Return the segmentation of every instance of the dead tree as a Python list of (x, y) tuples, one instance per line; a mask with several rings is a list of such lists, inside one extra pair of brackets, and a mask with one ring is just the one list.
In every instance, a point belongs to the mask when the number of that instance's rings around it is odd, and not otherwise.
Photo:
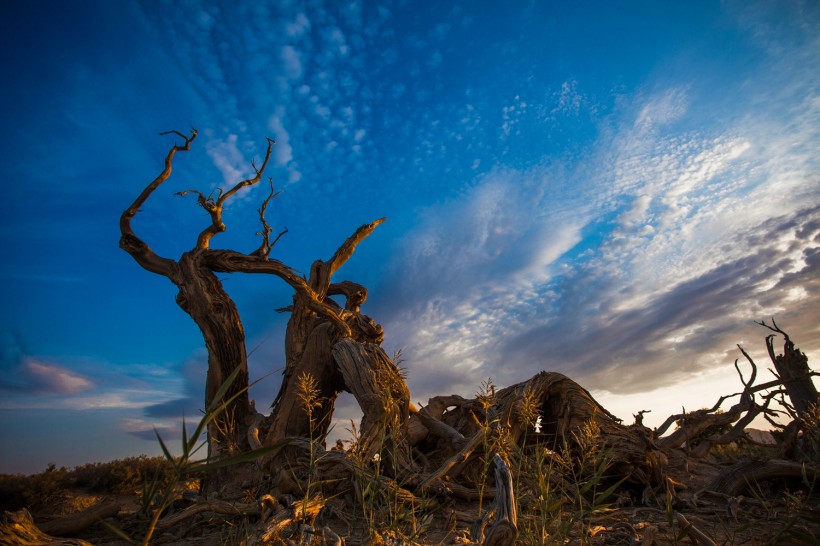
[[(752, 369), (748, 380), (735, 360), (743, 391), (720, 398), (714, 407), (672, 416), (654, 432), (641, 424), (642, 412), (627, 426), (601, 406), (583, 387), (559, 373), (541, 372), (529, 380), (498, 390), (491, 386), (471, 400), (454, 394), (434, 397), (422, 408), (413, 406), (402, 373), (381, 347), (384, 329), (360, 310), (368, 295), (366, 287), (351, 281), (333, 281), (333, 277), (384, 218), (359, 227), (328, 260), (315, 260), (307, 278), (268, 255), (276, 241), (264, 216), (268, 203), (277, 194), (272, 190), (258, 212), (263, 228), (261, 246), (249, 253), (209, 248), (211, 239), (226, 228), (222, 220), (223, 204), (239, 191), (260, 182), (272, 151), (270, 139), (261, 167), (253, 166), (254, 176), (215, 196), (186, 189), (208, 213), (211, 222), (200, 232), (192, 249), (175, 259), (158, 256), (132, 229), (131, 220), (157, 188), (169, 178), (175, 153), (189, 150), (197, 132), (188, 135), (172, 132), (185, 140), (167, 153), (164, 170), (120, 216), (121, 245), (144, 269), (167, 277), (178, 288), (177, 303), (200, 326), (207, 350), (209, 364), (205, 401), (208, 406), (227, 376), (239, 372), (227, 395), (231, 400), (227, 410), (208, 427), (209, 443), (213, 456), (231, 446), (239, 450), (265, 445), (276, 450), (259, 466), (270, 472), (269, 493), (306, 494), (306, 469), (319, 473), (319, 491), (300, 502), (320, 509), (326, 499), (362, 494), (355, 481), (363, 478), (412, 506), (438, 502), (442, 498), (495, 500), (473, 529), (473, 538), (486, 544), (513, 545), (518, 534), (516, 499), (512, 469), (504, 457), (516, 451), (523, 461), (532, 452), (551, 458), (560, 449), (563, 457), (582, 456), (592, 440), (606, 457), (599, 460), (603, 478), (635, 488), (668, 491), (676, 486), (668, 473), (670, 461), (705, 456), (713, 446), (737, 440), (755, 417), (762, 415), (775, 424), (773, 402), (781, 402), (796, 423), (818, 402), (807, 359), (776, 324), (760, 324), (785, 337), (784, 355), (775, 356), (772, 334), (765, 339), (776, 373), (773, 381), (756, 384), (758, 367), (742, 347), (738, 347)], [(286, 281), (294, 290), (292, 305), (278, 311), (290, 313), (285, 340), (286, 368), (269, 417), (256, 413), (247, 395), (248, 375), (244, 332), (236, 306), (224, 289), (216, 273), (251, 273), (272, 275)], [(354, 454), (325, 450), (322, 440), (328, 432), (337, 396), (344, 391), (352, 393), (364, 413)], [(297, 519), (296, 512), (271, 521), (263, 532), (277, 532)], [(480, 469), (488, 469), (492, 460), (496, 467), (495, 487), (488, 486)], [(745, 468), (732, 474), (729, 489), (737, 487)], [(559, 488), (565, 485), (559, 471), (550, 477)], [(738, 400), (725, 412), (720, 406), (731, 397)], [(794, 474), (794, 465), (778, 466)], [(748, 476), (770, 476), (772, 470)], [(663, 436), (677, 422), (678, 430)]]
[[(774, 332), (766, 337), (767, 351), (775, 368), (777, 377), (781, 381), (794, 409), (796, 419), (802, 417), (807, 411), (818, 404), (818, 392), (812, 379), (813, 374), (808, 365), (808, 357), (796, 347), (787, 334), (777, 326), (773, 318), (771, 327), (762, 320), (759, 324)], [(782, 355), (775, 355), (774, 344), (775, 333), (784, 337), (784, 349)]]
[[(300, 292), (294, 294), (293, 305), (281, 310), (291, 312), (286, 333), (286, 367), (278, 395), (275, 400), (265, 441), (266, 446), (273, 446), (289, 438), (323, 438), (329, 429), (336, 399), (343, 390), (352, 393), (363, 412), (359, 449), (365, 459), (384, 454), (384, 468), (394, 475), (415, 470), (406, 439), (410, 404), (410, 395), (400, 371), (380, 346), (384, 336), (383, 328), (359, 310), (367, 297), (367, 288), (350, 281), (332, 282), (332, 276), (352, 254), (357, 244), (370, 234), (384, 219), (361, 227), (347, 239), (328, 261), (317, 260), (313, 263), (308, 281), (310, 292), (324, 307), (319, 309)], [(301, 450), (288, 448), (267, 462), (282, 490), (288, 489), (292, 467)], [(308, 414), (298, 382), (308, 377), (316, 382), (316, 409)], [(329, 296), (344, 295), (344, 306), (339, 306)]]
[[(660, 437), (676, 422), (679, 428), (657, 441), (658, 446), (667, 449), (685, 448), (688, 455), (699, 458), (705, 456), (713, 446), (728, 444), (744, 436), (746, 427), (758, 416), (763, 415), (774, 428), (786, 431), (784, 444), (793, 443), (799, 430), (801, 417), (818, 403), (818, 394), (811, 379), (819, 374), (809, 368), (806, 355), (796, 348), (787, 334), (772, 321), (772, 327), (761, 320), (760, 325), (784, 336), (784, 355), (776, 355), (773, 346), (774, 335), (767, 336), (765, 341), (770, 358), (776, 369), (775, 379), (764, 383), (756, 384), (758, 366), (747, 352), (738, 344), (739, 349), (752, 369), (748, 380), (744, 378), (737, 359), (734, 364), (743, 387), (741, 392), (721, 397), (712, 407), (670, 416), (655, 432)], [(793, 419), (788, 426), (774, 420), (777, 416), (785, 414)], [(739, 397), (738, 401), (725, 411), (720, 408), (727, 399)], [(772, 402), (779, 402), (782, 409), (772, 409)], [(791, 403), (786, 402), (785, 397), (789, 398)]]
[[(195, 129), (189, 137), (175, 131), (170, 133), (184, 139), (183, 143), (172, 147), (166, 156), (163, 170), (122, 214), (120, 221), (120, 246), (148, 271), (165, 276), (178, 287), (177, 303), (200, 327), (208, 353), (208, 372), (204, 406), (209, 407), (219, 388), (235, 370), (238, 374), (224, 397), (231, 402), (208, 427), (209, 454), (216, 457), (227, 449), (240, 451), (259, 446), (258, 429), (262, 422), (249, 400), (247, 358), (243, 326), (235, 305), (215, 273), (246, 273), (271, 274), (287, 282), (294, 290), (293, 306), (281, 310), (290, 312), (285, 345), (286, 368), (265, 439), (268, 445), (286, 438), (306, 438), (313, 434), (323, 436), (330, 422), (336, 397), (344, 389), (356, 395), (371, 423), (382, 423), (386, 413), (374, 413), (379, 406), (372, 401), (387, 394), (396, 401), (394, 421), (398, 430), (406, 427), (409, 397), (405, 384), (396, 367), (379, 346), (383, 338), (383, 328), (359, 311), (367, 296), (367, 289), (351, 281), (331, 282), (332, 275), (350, 258), (356, 248), (384, 219), (362, 226), (346, 240), (328, 261), (317, 260), (311, 267), (310, 277), (306, 279), (288, 266), (268, 256), (278, 237), (271, 242), (272, 231), (265, 218), (266, 207), (276, 193), (272, 190), (258, 212), (263, 228), (261, 246), (249, 253), (210, 248), (211, 238), (227, 229), (221, 217), (225, 203), (241, 189), (258, 184), (268, 163), (274, 142), (269, 139), (263, 163), (260, 167), (253, 166), (254, 176), (238, 183), (227, 191), (207, 196), (196, 190), (181, 191), (178, 195), (194, 194), (200, 206), (208, 212), (210, 223), (200, 233), (193, 248), (175, 260), (157, 255), (133, 230), (130, 222), (154, 191), (170, 177), (175, 153), (189, 150), (197, 135)], [(317, 401), (320, 407), (312, 424), (299, 400), (295, 379), (310, 376), (318, 386)], [(373, 454), (381, 449), (377, 425), (368, 434)], [(338, 295), (345, 296), (344, 308), (329, 297)], [(345, 357), (340, 347), (352, 348)], [(388, 379), (392, 386), (383, 387)]]
[[(470, 474), (480, 467), (476, 461), (489, 455), (483, 450), (498, 441), (506, 445), (536, 444), (549, 449), (576, 449), (584, 428), (591, 425), (597, 432), (597, 442), (609, 451), (609, 471), (639, 486), (662, 482), (662, 466), (648, 428), (624, 425), (597, 402), (586, 389), (562, 374), (553, 372), (542, 372), (528, 380), (469, 400), (455, 395), (434, 397), (411, 418), (411, 437), (415, 447), (424, 453), (431, 468), (417, 488), (420, 492), (441, 489), (446, 481), (449, 488), (452, 482), (476, 483), (477, 477)], [(473, 493), (457, 489), (453, 493), (469, 498)], [(539, 424), (537, 434), (534, 427), (536, 420)], [(488, 443), (488, 437), (496, 439)]]
[(268, 257), (273, 244), (270, 240), (271, 230), (265, 219), (265, 208), (275, 195), (273, 188), (258, 213), (263, 226), (261, 247), (247, 254), (229, 250), (211, 249), (210, 244), (213, 237), (226, 229), (222, 216), (225, 203), (241, 189), (258, 184), (269, 161), (274, 141), (269, 139), (263, 162), (260, 168), (253, 164), (254, 176), (238, 183), (227, 191), (219, 190), (217, 195), (206, 195), (196, 190), (181, 191), (178, 195), (195, 194), (198, 203), (209, 215), (210, 223), (200, 232), (192, 249), (185, 252), (176, 260), (157, 255), (132, 229), (132, 219), (149, 198), (171, 175), (175, 153), (189, 150), (198, 133), (194, 129), (188, 137), (174, 130), (170, 133), (183, 138), (183, 143), (174, 145), (167, 154), (163, 170), (122, 214), (120, 220), (120, 247), (127, 252), (146, 270), (166, 277), (179, 289), (175, 301), (194, 321), (201, 330), (208, 353), (208, 368), (205, 397), (205, 408), (210, 405), (218, 389), (235, 370), (239, 372), (224, 398), (231, 402), (208, 427), (210, 455), (215, 456), (227, 449), (242, 449), (246, 446), (245, 431), (254, 414), (247, 394), (248, 380), (247, 357), (244, 330), (236, 305), (224, 289), (216, 272), (236, 272), (272, 274), (284, 280), (303, 294), (306, 307), (322, 307), (304, 280), (291, 268)]

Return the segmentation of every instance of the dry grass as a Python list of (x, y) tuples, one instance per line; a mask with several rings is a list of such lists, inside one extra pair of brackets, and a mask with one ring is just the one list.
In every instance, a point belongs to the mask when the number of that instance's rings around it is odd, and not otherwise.
[[(579, 429), (572, 440), (548, 446), (538, 442), (539, 434), (530, 434), (539, 423), (536, 409), (524, 407), (521, 418), (529, 431), (515, 444), (490, 411), (495, 389), (487, 382), (477, 396), (487, 404), (483, 446), (487, 453), (502, 453), (512, 470), (520, 545), (711, 544), (722, 545), (811, 544), (820, 542), (820, 497), (816, 483), (807, 476), (787, 483), (757, 483), (741, 496), (729, 497), (708, 491), (705, 486), (720, 469), (743, 460), (767, 460), (776, 456), (776, 448), (743, 443), (715, 448), (708, 457), (685, 468), (665, 490), (637, 490), (609, 472), (609, 455), (593, 422)], [(29, 476), (0, 475), (0, 505), (5, 510), (30, 509), (38, 522), (84, 510), (112, 496), (124, 499), (130, 508), (115, 518), (89, 528), (82, 537), (95, 544), (112, 546), (132, 543), (220, 545), (250, 544), (259, 518), (258, 511), (232, 515), (206, 510), (174, 527), (156, 525), (192, 504), (182, 493), (197, 486), (197, 475), (189, 472), (202, 464), (183, 458), (137, 456), (108, 463), (87, 464), (73, 469), (49, 467), (42, 473)], [(310, 499), (320, 498), (325, 507), (294, 535), (303, 544), (322, 544), (323, 528), (331, 529), (348, 544), (470, 544), (470, 528), (488, 507), (486, 501), (468, 502), (445, 496), (416, 497), (408, 492), (412, 484), (397, 483), (385, 475), (381, 456), (365, 460), (355, 441), (340, 455), (351, 461), (350, 492), (338, 498), (328, 494), (318, 468), (322, 458), (330, 456), (313, 440), (304, 498), (278, 499), (283, 504), (305, 511)], [(820, 410), (806, 415), (799, 453), (806, 463), (816, 465), (820, 457)], [(492, 469), (485, 456), (476, 460), (480, 487), (494, 487)], [(256, 507), (265, 489), (258, 484), (250, 484), (240, 502), (244, 507)], [(308, 378), (302, 378), (303, 405), (315, 408), (317, 395)], [(187, 440), (189, 453), (195, 450), (195, 441), (204, 426), (203, 422)], [(392, 431), (388, 426), (381, 441), (389, 449)]]

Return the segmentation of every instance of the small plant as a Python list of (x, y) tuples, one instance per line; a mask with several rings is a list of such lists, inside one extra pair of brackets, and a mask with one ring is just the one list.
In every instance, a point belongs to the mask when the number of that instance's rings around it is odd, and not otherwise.
[[(606, 447), (600, 443), (598, 426), (591, 420), (571, 435), (572, 443), (566, 437), (554, 449), (537, 440), (531, 444), (523, 442), (512, 451), (517, 470), (516, 482), (518, 513), (523, 515), (519, 525), (520, 532), (519, 543), (531, 545), (577, 543), (588, 544), (593, 521), (606, 516), (611, 510), (610, 499), (623, 481), (608, 475), (611, 460)], [(542, 427), (537, 413), (523, 409), (522, 413), (530, 422), (522, 436), (525, 440), (531, 426), (533, 431)]]
[(304, 373), (297, 379), (297, 387), (298, 397), (309, 420), (309, 457), (307, 478), (300, 513), (298, 517), (302, 519), (306, 517), (313, 492), (313, 488), (317, 485), (317, 466), (322, 453), (325, 437), (321, 436), (317, 437), (316, 433), (318, 424), (315, 415), (316, 408), (321, 408), (320, 392), (317, 380), (308, 373)]
[(187, 434), (185, 419), (183, 419), (181, 453), (180, 457), (174, 457), (157, 431), (155, 433), (164, 456), (171, 468), (171, 477), (165, 482), (158, 476), (143, 488), (141, 499), (144, 509), (152, 516), (140, 545), (147, 546), (155, 531), (161, 515), (168, 509), (178, 494), (181, 487), (191, 476), (245, 462), (253, 461), (277, 449), (279, 446), (265, 447), (212, 462), (207, 459), (195, 460), (194, 456), (208, 443), (202, 437), (210, 423), (214, 421), (243, 390), (227, 400), (223, 400), (230, 386), (236, 378), (240, 369), (238, 367), (222, 384), (191, 435)]
[(476, 395), (476, 399), (479, 403), (484, 414), (480, 426), (483, 449), (481, 459), (481, 469), (477, 484), (479, 501), (478, 510), (478, 517), (481, 517), (483, 509), (483, 498), (489, 476), (495, 449), (498, 443), (493, 434), (500, 421), (494, 410), (494, 406), (496, 402), (496, 389), (490, 377), (486, 382), (482, 382)]

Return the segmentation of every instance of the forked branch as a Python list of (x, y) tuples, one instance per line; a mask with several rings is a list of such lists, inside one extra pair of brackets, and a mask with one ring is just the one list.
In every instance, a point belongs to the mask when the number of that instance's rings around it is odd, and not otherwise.
[(380, 218), (369, 224), (366, 224), (360, 227), (339, 247), (330, 260), (326, 262), (318, 260), (314, 263), (311, 269), (310, 280), (311, 287), (322, 297), (326, 295), (330, 285), (332, 276), (353, 254), (357, 245), (372, 233), (376, 227), (386, 221), (386, 218)]
[(173, 158), (177, 152), (190, 151), (190, 146), (197, 136), (197, 129), (192, 129), (189, 137), (177, 131), (162, 132), (161, 135), (174, 134), (184, 139), (184, 143), (180, 145), (175, 144), (169, 151), (165, 159), (163, 171), (149, 184), (135, 200), (122, 214), (120, 220), (120, 228), (121, 232), (120, 247), (131, 255), (142, 267), (151, 272), (170, 277), (176, 264), (173, 260), (159, 256), (140, 238), (133, 231), (131, 221), (137, 212), (158, 187), (168, 179), (172, 171)]
[(268, 164), (272, 151), (274, 140), (267, 138), (268, 143), (264, 160), (261, 167), (256, 168), (255, 162), (251, 164), (256, 176), (240, 181), (225, 193), (220, 189), (216, 198), (212, 194), (207, 197), (197, 190), (187, 190), (177, 193), (182, 196), (192, 193), (197, 195), (197, 201), (208, 213), (212, 223), (200, 233), (194, 250), (198, 252), (209, 248), (210, 239), (217, 234), (225, 231), (226, 227), (222, 220), (223, 209), (225, 202), (242, 188), (254, 185), (259, 182)]
[(258, 212), (262, 226), (262, 231), (257, 233), (262, 236), (262, 243), (260, 247), (251, 254), (259, 256), (264, 259), (268, 259), (271, 250), (282, 236), (289, 231), (286, 228), (276, 236), (273, 242), (270, 241), (270, 236), (273, 230), (266, 220), (266, 215), (267, 207), (270, 201), (281, 193), (281, 191), (274, 191), (273, 179), (269, 179), (270, 183), (270, 192), (268, 196), (263, 202)]

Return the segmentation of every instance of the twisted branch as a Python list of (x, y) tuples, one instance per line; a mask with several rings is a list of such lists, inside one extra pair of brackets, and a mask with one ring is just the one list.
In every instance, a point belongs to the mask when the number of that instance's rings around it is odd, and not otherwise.
[(270, 179), (270, 186), (271, 190), (268, 196), (263, 202), (258, 212), (262, 226), (262, 231), (256, 234), (262, 235), (262, 244), (257, 250), (251, 253), (251, 255), (256, 255), (261, 257), (267, 259), (271, 250), (282, 236), (289, 231), (286, 228), (278, 234), (272, 243), (270, 241), (270, 235), (273, 230), (266, 220), (266, 213), (267, 207), (270, 201), (281, 193), (281, 191), (275, 191), (272, 179)]
[(177, 152), (189, 151), (191, 143), (196, 139), (198, 133), (196, 129), (192, 129), (189, 137), (177, 131), (171, 131), (160, 133), (160, 135), (174, 134), (184, 139), (184, 144), (179, 145), (175, 144), (169, 151), (165, 158), (163, 171), (149, 184), (135, 200), (122, 214), (120, 218), (120, 225), (121, 237), (119, 245), (135, 259), (145, 270), (171, 278), (176, 265), (175, 261), (158, 255), (140, 238), (134, 232), (131, 225), (131, 220), (142, 206), (158, 187), (168, 179), (172, 171), (173, 158)]
[(226, 227), (222, 220), (222, 213), (225, 202), (242, 188), (254, 185), (260, 181), (269, 161), (275, 141), (267, 137), (267, 147), (263, 164), (258, 169), (252, 161), (252, 167), (255, 173), (254, 177), (240, 181), (225, 193), (219, 188), (217, 198), (213, 199), (213, 193), (207, 197), (197, 190), (187, 190), (177, 193), (177, 195), (184, 196), (190, 193), (196, 194), (198, 203), (208, 212), (212, 223), (199, 234), (194, 251), (199, 252), (208, 249), (211, 238), (217, 234), (225, 231)]

